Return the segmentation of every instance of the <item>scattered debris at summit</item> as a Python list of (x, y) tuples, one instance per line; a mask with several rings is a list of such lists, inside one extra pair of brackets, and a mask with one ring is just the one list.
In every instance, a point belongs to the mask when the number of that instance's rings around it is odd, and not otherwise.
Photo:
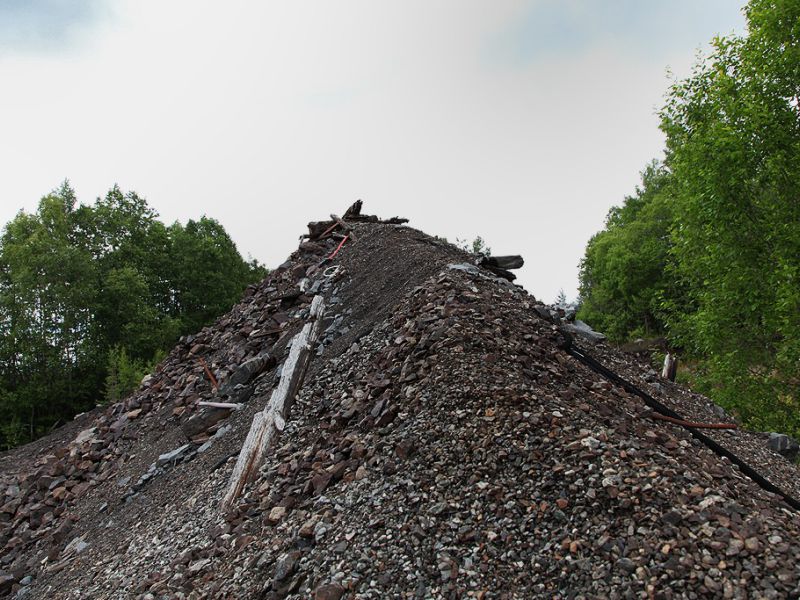
[[(697, 439), (690, 428), (655, 417), (634, 387), (693, 424), (733, 421), (709, 400), (660, 377), (647, 363), (616, 350), (576, 322), (571, 344), (620, 377), (613, 382), (566, 351), (564, 316), (541, 303), (507, 277), (523, 264), (521, 257), (478, 258), (406, 225), (406, 219), (366, 216), (359, 201), (344, 213), (312, 224), (291, 256), (213, 325), (183, 338), (140, 389), (124, 401), (83, 416), (45, 439), (0, 455), (0, 592), (8, 597), (65, 599), (280, 598), (777, 598), (800, 597), (800, 520), (789, 504)], [(761, 434), (735, 429), (711, 429), (704, 434), (789, 498), (800, 498), (797, 467), (774, 450), (789, 450), (790, 442), (775, 439), (772, 451)]]

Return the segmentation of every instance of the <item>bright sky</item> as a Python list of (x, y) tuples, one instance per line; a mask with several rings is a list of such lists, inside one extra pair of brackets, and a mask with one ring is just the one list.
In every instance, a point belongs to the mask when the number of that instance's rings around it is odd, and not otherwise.
[(740, 0), (449, 0), (261, 2), (238, 0), (1, 0), (0, 5), (0, 223), (6, 223), (21, 209), (34, 211), (39, 199), (68, 177), (82, 202), (91, 203), (116, 183), (145, 197), (167, 222), (209, 215), (222, 223), (243, 253), (274, 267), (294, 249), (307, 221), (323, 219), (361, 197), (369, 214), (410, 217), (412, 226), (450, 239), (483, 236), (496, 254), (521, 254), (527, 259), (518, 281), (540, 299), (551, 302), (562, 287), (570, 298), (577, 294), (578, 265), (588, 238), (602, 227), (606, 211), (633, 191), (644, 164), (661, 154), (663, 143), (656, 114), (669, 83), (665, 69), (685, 77), (697, 53), (715, 35), (744, 30)]

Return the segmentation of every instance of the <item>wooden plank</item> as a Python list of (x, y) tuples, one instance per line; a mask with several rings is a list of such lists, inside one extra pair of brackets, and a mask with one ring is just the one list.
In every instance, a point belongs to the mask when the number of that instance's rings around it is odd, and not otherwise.
[(247, 480), (247, 474), (250, 469), (252, 458), (256, 450), (259, 446), (264, 433), (264, 416), (263, 412), (259, 412), (254, 415), (252, 425), (244, 442), (230, 479), (229, 487), (222, 502), (223, 509), (229, 506), (239, 496)]
[(312, 300), (310, 315), (313, 321), (305, 324), (302, 330), (292, 340), (289, 355), (284, 364), (278, 385), (272, 394), (266, 408), (254, 416), (253, 422), (243, 445), (230, 479), (228, 489), (222, 501), (223, 510), (229, 507), (241, 493), (247, 483), (255, 479), (266, 455), (275, 439), (282, 431), (303, 381), (319, 332), (324, 311), (324, 299), (319, 295)]
[(340, 225), (346, 235), (348, 235), (354, 242), (356, 238), (352, 232), (352, 230), (341, 218), (334, 214), (329, 215), (334, 221)]
[(199, 401), (196, 405), (203, 407), (208, 407), (224, 409), (229, 409), (236, 410), (240, 409), (242, 405), (238, 403), (217, 402), (211, 401)]

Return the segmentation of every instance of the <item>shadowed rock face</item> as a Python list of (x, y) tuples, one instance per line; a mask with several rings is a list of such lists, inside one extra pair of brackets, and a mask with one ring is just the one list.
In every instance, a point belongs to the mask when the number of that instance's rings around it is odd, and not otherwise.
[[(304, 242), (283, 266), (246, 293), (241, 303), (214, 325), (182, 340), (143, 388), (122, 403), (91, 415), (39, 445), (3, 456), (0, 592), (34, 598), (329, 598), (774, 597), (798, 597), (800, 576), (797, 516), (675, 425), (649, 419), (642, 403), (563, 353), (557, 327), (541, 315), (550, 315), (530, 294), (481, 267), (460, 251), (410, 228), (374, 222), (351, 223), (351, 236), (332, 261), (319, 265), (339, 244), (339, 238)], [(327, 308), (322, 334), (295, 405), (263, 468), (230, 512), (218, 507), (254, 413), (263, 409), (278, 378), (290, 341), (308, 319), (313, 294), (323, 294)], [(719, 420), (712, 403), (672, 383), (656, 380), (650, 368), (596, 340), (585, 351), (695, 422)], [(761, 436), (739, 431), (710, 434), (783, 488), (799, 497), (796, 467), (765, 447)], [(201, 402), (229, 402), (236, 397), (242, 408), (203, 422)], [(219, 383), (219, 392), (209, 383), (201, 357)], [(186, 424), (193, 420), (192, 441), (187, 444)]]

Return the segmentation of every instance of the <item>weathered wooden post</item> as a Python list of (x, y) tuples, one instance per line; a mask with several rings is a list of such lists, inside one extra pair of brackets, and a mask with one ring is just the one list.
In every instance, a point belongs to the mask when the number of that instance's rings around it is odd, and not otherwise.
[(255, 415), (231, 476), (228, 489), (222, 501), (222, 509), (228, 508), (241, 493), (247, 483), (255, 478), (273, 441), (283, 429), (303, 380), (314, 347), (319, 334), (321, 319), (324, 309), (324, 299), (318, 295), (312, 301), (310, 312), (312, 321), (305, 324), (302, 330), (292, 340), (289, 355), (283, 366), (279, 383), (273, 392), (266, 408)]
[(674, 382), (676, 377), (678, 362), (677, 357), (668, 352), (665, 357), (664, 363), (662, 371), (662, 378), (666, 379), (670, 381)]

